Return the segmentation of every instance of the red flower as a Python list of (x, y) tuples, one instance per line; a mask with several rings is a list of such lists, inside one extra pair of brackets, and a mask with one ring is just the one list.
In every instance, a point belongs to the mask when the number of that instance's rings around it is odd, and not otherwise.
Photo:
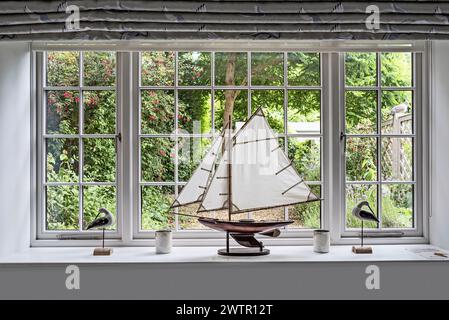
[(162, 156), (166, 156), (166, 152), (164, 150), (160, 149), (159, 152), (160, 155)]
[(75, 97), (75, 102), (78, 103), (79, 103), (80, 100), (79, 97)]
[(69, 92), (64, 92), (63, 96), (65, 97), (63, 98), (71, 98), (72, 96), (73, 95)]
[(156, 120), (156, 116), (152, 115), (151, 115), (148, 117), (150, 121), (152, 121)]

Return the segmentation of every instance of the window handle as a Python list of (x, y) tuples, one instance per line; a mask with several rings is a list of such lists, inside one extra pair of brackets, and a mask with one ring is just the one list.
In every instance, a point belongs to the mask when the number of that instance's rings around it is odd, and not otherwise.
[(347, 135), (343, 132), (341, 132), (340, 136), (340, 140), (343, 144), (344, 148), (344, 152), (346, 153), (346, 141)]
[(119, 142), (121, 142), (122, 138), (121, 133), (119, 133), (115, 135), (115, 141), (116, 139), (115, 148), (116, 153), (118, 152), (118, 148), (117, 147)]

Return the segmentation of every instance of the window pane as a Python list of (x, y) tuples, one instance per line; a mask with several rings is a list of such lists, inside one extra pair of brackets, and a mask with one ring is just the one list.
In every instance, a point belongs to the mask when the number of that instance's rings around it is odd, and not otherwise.
[(46, 132), (50, 134), (78, 134), (79, 130), (79, 93), (76, 91), (47, 91), (47, 102), (46, 125)]
[(320, 54), (318, 53), (290, 52), (292, 53), (288, 53), (288, 84), (292, 86), (320, 86)]
[(180, 138), (178, 144), (178, 175), (179, 181), (188, 181), (193, 173), (200, 163), (204, 156), (211, 147), (211, 140), (206, 138)]
[(388, 181), (413, 181), (413, 142), (412, 138), (382, 138), (382, 179)]
[(211, 132), (212, 121), (211, 116), (212, 112), (211, 101), (211, 94), (210, 90), (178, 90), (178, 127), (181, 131), (181, 133), (207, 133)]
[(169, 138), (141, 138), (141, 177), (142, 181), (154, 182), (161, 181), (174, 181), (174, 154), (175, 156), (174, 142)]
[(185, 86), (206, 85), (211, 85), (211, 54), (206, 52), (180, 52), (178, 55), (179, 66), (178, 69), (179, 85)]
[(267, 118), (269, 124), (273, 130), (284, 134), (284, 94), (283, 90), (252, 90), (252, 112), (255, 112), (257, 108), (262, 107), (263, 110)]
[[(301, 204), (289, 207), (288, 211), (288, 215), (289, 219), (294, 221), (293, 225), (289, 225), (289, 228), (300, 228), (315, 229), (320, 228), (321, 223), (320, 219), (321, 215), (321, 202), (319, 201), (314, 202)], [(321, 185), (311, 185), (310, 187), (313, 193), (319, 197), (321, 196)]]
[(148, 230), (174, 229), (175, 215), (171, 213), (170, 207), (174, 199), (174, 186), (141, 186), (141, 230)]
[(143, 52), (142, 54), (141, 81), (143, 86), (174, 86), (175, 64), (175, 56), (174, 52), (158, 52)]
[(247, 120), (248, 110), (248, 95), (247, 90), (216, 90), (214, 95), (215, 101), (214, 105), (215, 109), (215, 131), (222, 131), (223, 127), (223, 122), (227, 123), (227, 120), (223, 121), (223, 117), (225, 108), (227, 103), (231, 107), (233, 111), (232, 120), (234, 128), (238, 127), (238, 122), (243, 122)]
[(299, 174), (307, 181), (320, 181), (321, 177), (320, 170), (320, 138), (316, 138), (312, 139), (308, 138), (288, 138), (288, 156), (293, 162)]
[(347, 133), (358, 134), (371, 134), (377, 132), (377, 93), (374, 91), (348, 91), (346, 94), (346, 129)]
[[(285, 219), (285, 214), (284, 207), (278, 207), (280, 208), (276, 208), (261, 210), (257, 211), (252, 214), (252, 219), (256, 220), (275, 221), (284, 221)], [(245, 219), (248, 217), (243, 216), (239, 219)], [(227, 216), (222, 217), (227, 220)], [(233, 219), (235, 218), (233, 214)]]
[(347, 138), (346, 143), (346, 177), (347, 181), (377, 181), (377, 145), (376, 138)]
[(79, 52), (70, 51), (68, 52), (59, 52), (47, 52), (47, 86), (79, 86)]
[[(198, 218), (182, 215), (178, 215), (178, 224), (180, 229), (185, 230), (210, 230), (209, 228), (198, 222)], [(199, 206), (199, 202), (195, 204), (193, 204), (181, 207), (177, 209), (180, 214), (185, 214), (196, 215)], [(202, 215), (208, 217), (215, 218), (214, 213), (203, 213)], [(184, 186), (180, 185), (178, 188), (178, 194), (181, 192)]]
[(47, 182), (77, 182), (79, 177), (79, 144), (78, 139), (52, 139), (46, 139), (46, 176)]
[(413, 134), (413, 122), (412, 91), (382, 91), (382, 133), (399, 134)]
[(174, 91), (170, 90), (141, 90), (141, 133), (146, 134), (171, 133), (174, 131), (175, 119), (175, 104)]
[(106, 229), (111, 230), (115, 230), (117, 221), (116, 216), (116, 186), (83, 186), (83, 230), (85, 230), (90, 223), (95, 220), (100, 208), (106, 208), (114, 217), (114, 224)]
[(284, 84), (283, 77), (283, 53), (251, 53), (251, 85), (257, 85), (280, 86)]
[(320, 126), (321, 110), (320, 104), (321, 106), (320, 90), (288, 90), (288, 133), (319, 134), (321, 130)]
[(46, 230), (77, 230), (79, 227), (79, 190), (78, 186), (46, 186)]
[(83, 86), (114, 86), (116, 77), (116, 52), (105, 51), (107, 52), (83, 52), (83, 61), (84, 65), (83, 72), (84, 72), (83, 79)]
[(115, 139), (107, 139), (103, 138), (99, 139), (90, 139), (83, 139), (84, 145), (84, 181), (89, 182), (114, 182), (116, 173), (116, 160)]
[[(352, 215), (352, 211), (355, 206), (362, 201), (368, 201), (375, 214), (377, 215), (377, 185), (348, 184), (346, 187), (346, 224), (347, 228), (361, 228), (361, 221), (357, 218)], [(364, 221), (364, 228), (377, 228), (377, 223), (369, 221)]]
[(83, 93), (84, 115), (84, 133), (89, 134), (115, 134), (116, 130), (116, 95), (115, 91), (86, 91)]
[(389, 185), (382, 185), (382, 228), (413, 228), (413, 207), (414, 199), (413, 185), (399, 184), (393, 184)]
[(395, 87), (404, 86), (412, 86), (412, 54), (409, 52), (405, 53), (393, 52), (389, 52), (387, 53), (381, 53), (381, 62), (382, 84), (384, 86), (391, 86)]
[(222, 85), (243, 86), (247, 85), (247, 53), (230, 52), (228, 53), (217, 52), (215, 55), (215, 85)]
[(345, 53), (345, 80), (346, 86), (376, 86), (377, 82), (377, 62), (376, 53)]

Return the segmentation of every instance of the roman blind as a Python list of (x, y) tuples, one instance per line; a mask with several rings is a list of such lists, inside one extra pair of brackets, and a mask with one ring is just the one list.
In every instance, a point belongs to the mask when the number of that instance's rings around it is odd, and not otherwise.
[[(422, 39), (449, 39), (449, 2), (424, 0), (412, 1), (401, 0), (364, 2), (360, 1), (221, 1), (103, 1), (84, 0), (82, 1), (0, 1), (0, 40), (118, 40), (147, 39), (156, 40), (185, 39), (240, 39), (253, 40), (276, 39), (314, 39), (375, 40)], [(369, 5), (379, 9), (379, 29), (371, 29), (366, 26), (367, 19), (372, 15), (373, 10), (366, 10)], [(67, 19), (76, 18), (75, 11), (79, 11), (79, 26), (66, 24)]]

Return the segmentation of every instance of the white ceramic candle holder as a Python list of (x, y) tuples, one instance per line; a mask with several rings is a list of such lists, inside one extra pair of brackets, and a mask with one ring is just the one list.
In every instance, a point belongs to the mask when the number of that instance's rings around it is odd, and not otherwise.
[(330, 235), (329, 230), (314, 230), (313, 237), (314, 252), (321, 253), (327, 253), (329, 252), (330, 244)]
[(171, 252), (172, 244), (172, 234), (171, 230), (157, 230), (156, 232), (155, 239), (156, 253), (159, 254), (166, 254)]

